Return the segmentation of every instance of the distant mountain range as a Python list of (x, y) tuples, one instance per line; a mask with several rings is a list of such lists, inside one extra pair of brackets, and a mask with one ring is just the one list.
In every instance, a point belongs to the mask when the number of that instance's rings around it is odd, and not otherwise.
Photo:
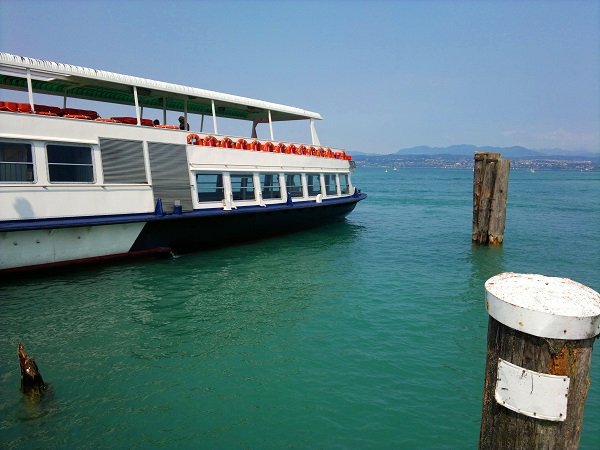
[[(552, 156), (571, 157), (600, 157), (600, 152), (584, 151), (570, 151), (556, 148), (552, 149), (538, 149), (534, 150), (519, 146), (507, 147), (501, 147), (487, 146), (479, 147), (467, 144), (460, 144), (447, 147), (438, 147), (420, 146), (398, 150), (397, 152), (388, 155), (408, 156), (411, 155), (439, 155), (462, 156), (471, 156), (476, 152), (494, 152), (501, 153), (502, 157), (508, 158), (523, 157), (533, 157), (531, 158)], [(360, 155), (367, 156), (371, 155), (375, 156), (377, 155), (363, 152), (349, 152), (353, 155)]]

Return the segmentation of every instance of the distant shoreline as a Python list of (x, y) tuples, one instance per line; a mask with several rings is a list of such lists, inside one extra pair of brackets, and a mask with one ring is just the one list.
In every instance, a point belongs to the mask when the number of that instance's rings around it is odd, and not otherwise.
[[(440, 168), (463, 169), (472, 169), (474, 165), (474, 156), (438, 155), (393, 155), (352, 155), (357, 167), (370, 167), (391, 169), (396, 168)], [(507, 157), (511, 162), (511, 169), (520, 170), (564, 170), (587, 171), (600, 171), (600, 157), (570, 157), (561, 156), (557, 157)]]

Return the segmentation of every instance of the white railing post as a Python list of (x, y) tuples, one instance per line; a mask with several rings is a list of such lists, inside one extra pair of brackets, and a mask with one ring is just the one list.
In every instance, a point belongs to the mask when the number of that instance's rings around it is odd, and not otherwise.
[(310, 127), (311, 133), (312, 145), (316, 145), (319, 146), (321, 145), (315, 128), (314, 123), (314, 119), (311, 118), (310, 121)]
[(34, 107), (33, 94), (31, 76), (31, 71), (28, 67), (27, 72), (27, 79), (28, 91), (29, 101), (32, 111), (35, 112)]
[(216, 115), (216, 111), (214, 99), (212, 99), (211, 102), (213, 118), (214, 133), (217, 134), (218, 134), (217, 124)]
[(135, 106), (135, 108), (137, 123), (138, 126), (141, 125), (141, 121), (140, 114), (138, 96), (137, 88), (134, 84), (133, 89)]

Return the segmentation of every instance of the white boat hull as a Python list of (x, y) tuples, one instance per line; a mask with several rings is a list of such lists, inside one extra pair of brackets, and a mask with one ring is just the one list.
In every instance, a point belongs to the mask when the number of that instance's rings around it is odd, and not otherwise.
[(10, 269), (50, 265), (60, 263), (80, 261), (89, 259), (128, 253), (144, 226), (145, 222), (52, 229), (24, 230), (0, 233), (0, 271)]

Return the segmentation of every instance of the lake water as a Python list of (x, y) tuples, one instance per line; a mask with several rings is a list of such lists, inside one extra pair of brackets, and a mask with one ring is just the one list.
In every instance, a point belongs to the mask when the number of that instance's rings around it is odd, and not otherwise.
[[(84, 448), (89, 447), (168, 448), (477, 448), (481, 415), (488, 317), (484, 305), (484, 281), (501, 272), (536, 273), (571, 278), (600, 292), (600, 172), (539, 172), (511, 171), (504, 246), (480, 247), (471, 245), (472, 177), (471, 170), (431, 169), (357, 169), (353, 183), (369, 195), (346, 220), (311, 231), (235, 247), (163, 260), (124, 264), (47, 277), (7, 281), (0, 285), (0, 448)], [(600, 435), (600, 350), (596, 344), (581, 439), (581, 449), (597, 448)], [(17, 352), (18, 341), (34, 357), (49, 388), (41, 402), (33, 405), (21, 396)]]

